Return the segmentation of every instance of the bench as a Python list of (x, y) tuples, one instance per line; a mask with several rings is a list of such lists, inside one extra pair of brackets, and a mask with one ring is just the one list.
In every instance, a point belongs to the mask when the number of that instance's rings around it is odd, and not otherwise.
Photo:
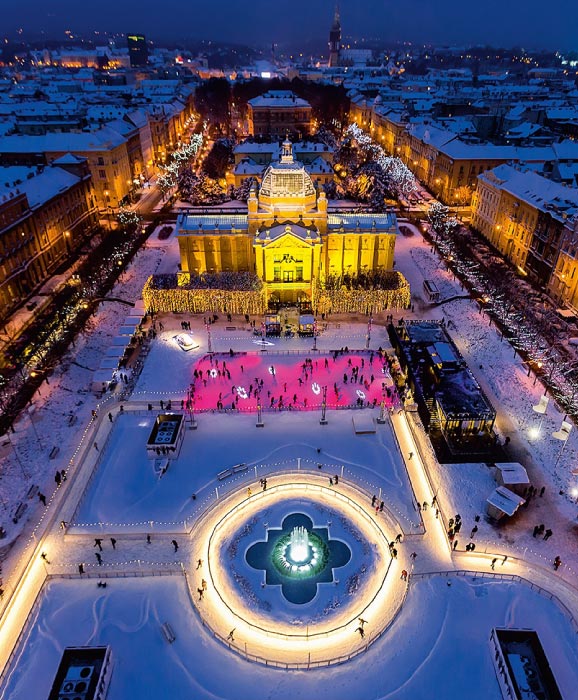
[(172, 628), (168, 622), (161, 623), (161, 629), (165, 638), (168, 643), (172, 644), (176, 640), (176, 636)]
[(67, 424), (68, 422), (68, 426), (74, 426), (77, 422), (77, 416), (73, 414), (71, 414), (68, 419)]
[(17, 507), (14, 513), (12, 520), (14, 524), (17, 524), (18, 522), (24, 514), (28, 507), (29, 506), (25, 503), (20, 502)]
[(231, 468), (233, 473), (238, 473), (243, 472), (248, 470), (248, 466), (244, 463), (240, 463), (240, 464), (235, 465)]
[(49, 454), (49, 458), (50, 460), (54, 460), (57, 456), (59, 454), (60, 448), (57, 446), (53, 446)]
[(227, 331), (236, 331), (237, 329), (237, 327), (235, 326), (226, 326), (225, 329)]
[(232, 475), (233, 473), (232, 469), (227, 469), (218, 473), (217, 476), (218, 480), (220, 481), (225, 479)]

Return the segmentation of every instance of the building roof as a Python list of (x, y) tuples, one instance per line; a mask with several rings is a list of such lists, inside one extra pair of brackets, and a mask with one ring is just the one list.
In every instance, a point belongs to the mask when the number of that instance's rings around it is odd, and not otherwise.
[(524, 499), (503, 486), (499, 486), (493, 491), (487, 499), (488, 503), (496, 508), (500, 511), (509, 516), (514, 515), (517, 510), (525, 501)]
[(578, 188), (566, 186), (548, 179), (530, 170), (519, 170), (508, 164), (504, 164), (478, 176), (479, 180), (485, 182), (491, 186), (509, 193), (521, 201), (527, 202), (539, 211), (548, 212), (553, 218), (564, 219), (578, 212)]
[(328, 215), (327, 225), (329, 230), (336, 231), (343, 228), (345, 231), (360, 230), (367, 232), (374, 230), (378, 232), (383, 232), (398, 233), (397, 219), (394, 214), (387, 213), (381, 214), (350, 214), (332, 213)]
[(311, 105), (305, 100), (296, 96), (292, 91), (282, 90), (272, 90), (263, 94), (248, 101), (249, 105), (254, 108), (271, 108), (278, 107), (289, 108), (293, 107), (298, 108), (307, 108)]
[[(35, 169), (24, 168), (17, 166), (15, 167), (0, 168), (0, 176), (7, 182), (6, 178), (14, 177), (12, 184), (24, 174), (25, 179), (11, 188), (6, 188), (6, 193), (12, 191), (26, 194), (30, 208), (34, 208), (40, 206), (79, 183), (80, 178), (59, 167), (48, 167), (40, 173), (35, 174)], [(29, 171), (26, 175), (23, 171)], [(28, 176), (33, 173), (33, 177)]]

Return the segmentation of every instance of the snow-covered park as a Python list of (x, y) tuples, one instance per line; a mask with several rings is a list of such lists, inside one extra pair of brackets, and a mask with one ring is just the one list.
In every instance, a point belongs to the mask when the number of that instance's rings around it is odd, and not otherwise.
[[(578, 444), (575, 430), (563, 447), (553, 436), (563, 417), (552, 400), (542, 421), (533, 409), (545, 391), (474, 303), (462, 298), (432, 309), (422, 297), (423, 279), (433, 279), (445, 299), (463, 292), (416, 230), (413, 236), (399, 236), (395, 266), (410, 280), (415, 311), (395, 311), (394, 318), (445, 318), (455, 342), (498, 412), (497, 427), (502, 438), (510, 437), (510, 458), (524, 463), (533, 483), (545, 493), (501, 528), (484, 519), (485, 500), (495, 485), (495, 473), (484, 464), (437, 464), (415, 418), (396, 411), (379, 425), (382, 380), (365, 368), (365, 381), (351, 384), (351, 365), (369, 364), (369, 352), (389, 349), (384, 314), (376, 316), (370, 329), (367, 317), (328, 318), (314, 350), (312, 338), (281, 338), (262, 350), (243, 317), (210, 325), (212, 348), (235, 374), (230, 379), (206, 377), (209, 337), (202, 317), (165, 316), (132, 395), (120, 401), (113, 393), (100, 401), (89, 392), (91, 376), (123, 318), (115, 304), (103, 304), (93, 323), (38, 394), (2, 451), (0, 520), (7, 531), (3, 576), (2, 625), (9, 627), (13, 592), (33, 611), (0, 680), (0, 698), (47, 697), (64, 646), (110, 643), (115, 666), (108, 697), (290, 698), (420, 698), (424, 697), (499, 699), (501, 695), (491, 660), (489, 636), (493, 626), (536, 628), (564, 696), (571, 697), (576, 685), (576, 619), (578, 614), (576, 500), (578, 479), (572, 472)], [(329, 669), (278, 670), (242, 658), (244, 648), (259, 657), (265, 649), (240, 625), (233, 644), (226, 644), (228, 620), (208, 612), (208, 603), (218, 588), (210, 579), (207, 600), (196, 601), (197, 558), (209, 565), (201, 527), (222, 504), (241, 517), (230, 522), (230, 537), (244, 528), (249, 505), (261, 498), (259, 479), (268, 478), (271, 488), (300, 478), (300, 472), (316, 480), (317, 506), (335, 511), (329, 479), (338, 474), (342, 491), (389, 536), (404, 533), (398, 559), (391, 559), (388, 584), (395, 588), (390, 620), (367, 616), (367, 650), (353, 627), (341, 640), (327, 642), (327, 659), (354, 652), (355, 658)], [(196, 431), (187, 427), (180, 452), (160, 479), (146, 453), (146, 443), (162, 399), (178, 412), (196, 379)], [(159, 241), (154, 236), (122, 278), (115, 293), (136, 300), (149, 273), (174, 270), (178, 256), (175, 240)], [(296, 400), (292, 411), (265, 404), (264, 427), (257, 427), (255, 409), (214, 411), (217, 401), (238, 402), (256, 379), (267, 381), (260, 398), (270, 402), (267, 391)], [(462, 543), (452, 552), (443, 525), (458, 512), (464, 523)], [(320, 425), (321, 409), (313, 385), (316, 371), (328, 387), (327, 425)], [(185, 353), (173, 340), (185, 319), (199, 348)], [(533, 526), (543, 522), (555, 532), (548, 542), (532, 536)], [(322, 360), (346, 345), (352, 354), (339, 356), (334, 373)], [(274, 600), (274, 592), (258, 590), (260, 573), (245, 574), (265, 602)], [(476, 522), (476, 555), (462, 552)], [(169, 621), (177, 639), (169, 645), (161, 633), (161, 624)], [(10, 634), (2, 652), (0, 667), (6, 664), (16, 635)], [(321, 364), (305, 379), (303, 363), (308, 356)], [(15, 503), (26, 504), (25, 515), (15, 524), (12, 519)], [(360, 389), (371, 406), (351, 410)], [(95, 559), (95, 536), (105, 540), (101, 563)], [(67, 479), (56, 488), (56, 470), (67, 469)], [(355, 432), (356, 419), (376, 432)], [(509, 576), (540, 584), (541, 592)], [(25, 587), (26, 576), (34, 574), (38, 585)], [(559, 571), (552, 570), (555, 554), (564, 562)], [(347, 587), (335, 587), (340, 606)], [(410, 570), (407, 598), (402, 572)], [(430, 503), (427, 512), (419, 513), (415, 504)], [(235, 579), (224, 579), (227, 591), (235, 588)], [(48, 498), (45, 508), (32, 486)], [(499, 554), (501, 562), (493, 572), (490, 564)], [(53, 460), (47, 456), (55, 445), (60, 449)], [(336, 525), (331, 536), (347, 537)], [(207, 603), (205, 626), (199, 605)], [(244, 595), (249, 612), (255, 597)], [(283, 621), (271, 613), (272, 626)], [(82, 562), (86, 576), (76, 574)], [(431, 507), (435, 495), (440, 512)]]

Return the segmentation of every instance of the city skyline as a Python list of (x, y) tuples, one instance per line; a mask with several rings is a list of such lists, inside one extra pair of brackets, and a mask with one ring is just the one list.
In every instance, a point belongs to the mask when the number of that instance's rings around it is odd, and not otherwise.
[[(114, 13), (104, 14), (100, 8), (78, 4), (72, 0), (60, 0), (48, 6), (39, 0), (30, 0), (18, 10), (13, 7), (4, 18), (5, 36), (9, 37), (21, 30), (21, 37), (44, 35), (52, 39), (64, 34), (65, 30), (83, 34), (92, 33), (140, 31), (159, 41), (197, 39), (213, 39), (241, 44), (268, 45), (272, 43), (299, 42), (306, 44), (319, 40), (322, 52), (335, 7), (331, 0), (327, 0), (314, 4), (299, 0), (277, 2), (273, 14), (269, 2), (256, 0), (247, 7), (231, 2), (185, 6), (178, 0), (168, 0), (161, 6), (148, 0), (138, 3), (133, 0), (122, 0), (115, 8)], [(482, 6), (466, 7), (458, 0), (408, 0), (402, 4), (387, 3), (382, 0), (366, 0), (360, 5), (340, 4), (344, 42), (351, 38), (381, 39), (385, 42), (406, 41), (421, 43), (463, 45), (482, 44), (496, 46), (570, 50), (574, 48), (574, 27), (578, 22), (578, 6), (566, 0), (557, 0), (554, 12), (545, 13), (542, 0), (516, 0), (505, 5), (497, 0), (489, 0)]]

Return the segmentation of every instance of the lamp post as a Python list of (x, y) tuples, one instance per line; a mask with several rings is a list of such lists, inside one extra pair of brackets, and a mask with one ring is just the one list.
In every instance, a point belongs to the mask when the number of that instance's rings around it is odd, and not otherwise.
[(372, 318), (372, 308), (370, 311), (370, 317), (368, 323), (368, 329), (366, 339), (366, 349), (369, 349), (371, 339), (372, 323), (373, 319)]
[(208, 352), (211, 353), (212, 353), (212, 346), (211, 333), (210, 328), (208, 323), (207, 323), (206, 327), (208, 339)]
[(260, 401), (257, 406), (258, 415), (257, 420), (256, 427), (264, 427), (264, 424), (262, 420), (262, 409)]
[(326, 418), (326, 404), (327, 390), (327, 386), (323, 386), (322, 391), (323, 391), (322, 406), (322, 414), (320, 422), (320, 425), (327, 425), (328, 422)]
[(313, 326), (313, 340), (314, 338), (313, 346), (313, 350), (316, 351), (317, 349), (317, 322), (315, 319)]

